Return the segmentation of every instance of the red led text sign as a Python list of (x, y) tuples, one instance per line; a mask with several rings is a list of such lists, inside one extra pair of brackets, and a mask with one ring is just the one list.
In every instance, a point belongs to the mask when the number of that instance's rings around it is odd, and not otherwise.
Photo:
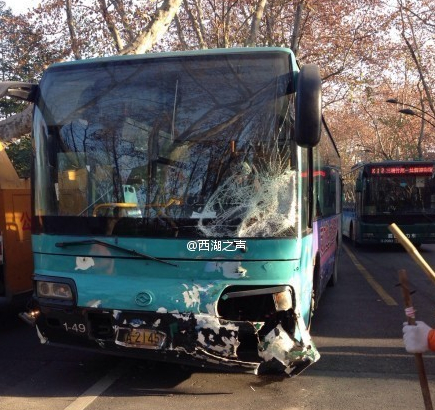
[(395, 166), (378, 166), (372, 167), (370, 173), (373, 175), (432, 175), (433, 169), (433, 165), (427, 166), (417, 165), (413, 166), (397, 165)]

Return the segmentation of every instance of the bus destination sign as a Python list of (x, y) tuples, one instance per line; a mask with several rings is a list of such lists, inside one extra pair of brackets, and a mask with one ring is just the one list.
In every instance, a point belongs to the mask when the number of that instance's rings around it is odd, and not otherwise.
[(433, 165), (398, 165), (390, 166), (375, 166), (371, 168), (371, 174), (374, 175), (421, 175), (419, 176), (426, 175), (432, 175), (433, 171)]

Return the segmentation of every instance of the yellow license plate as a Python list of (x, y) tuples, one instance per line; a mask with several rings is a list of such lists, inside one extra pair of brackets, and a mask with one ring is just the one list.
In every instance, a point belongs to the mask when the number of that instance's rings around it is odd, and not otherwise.
[(116, 339), (116, 344), (128, 347), (133, 347), (149, 349), (161, 349), (165, 341), (166, 337), (165, 333), (151, 329), (119, 328)]

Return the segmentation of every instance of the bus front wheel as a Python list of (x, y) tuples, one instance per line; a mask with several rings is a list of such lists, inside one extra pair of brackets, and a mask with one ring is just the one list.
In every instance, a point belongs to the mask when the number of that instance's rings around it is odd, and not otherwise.
[(328, 281), (327, 285), (332, 287), (335, 286), (338, 280), (338, 260), (339, 252), (338, 243), (338, 239), (336, 242), (336, 248), (334, 256), (334, 262), (332, 275)]
[(352, 224), (350, 227), (350, 235), (349, 235), (353, 246), (356, 247), (358, 247), (358, 243), (356, 237), (356, 231), (353, 226)]

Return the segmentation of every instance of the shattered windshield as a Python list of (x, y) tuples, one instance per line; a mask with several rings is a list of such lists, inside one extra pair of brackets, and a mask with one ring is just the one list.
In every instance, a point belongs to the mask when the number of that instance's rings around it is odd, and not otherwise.
[(35, 210), (46, 230), (55, 229), (49, 218), (60, 216), (66, 218), (62, 229), (72, 231), (79, 224), (87, 224), (93, 232), (99, 232), (98, 220), (104, 221), (105, 234), (115, 234), (108, 226), (108, 220), (123, 220), (122, 227), (116, 234), (177, 236), (190, 235), (221, 237), (272, 237), (292, 235), (295, 231), (296, 209), (295, 155), (292, 151), (291, 131), (293, 124), (293, 114), (290, 96), (291, 80), (288, 55), (284, 53), (243, 54), (237, 54), (176, 58), (115, 60), (97, 63), (60, 65), (49, 70), (43, 80), (35, 114), (34, 132), (36, 145), (35, 172), (36, 183)]

